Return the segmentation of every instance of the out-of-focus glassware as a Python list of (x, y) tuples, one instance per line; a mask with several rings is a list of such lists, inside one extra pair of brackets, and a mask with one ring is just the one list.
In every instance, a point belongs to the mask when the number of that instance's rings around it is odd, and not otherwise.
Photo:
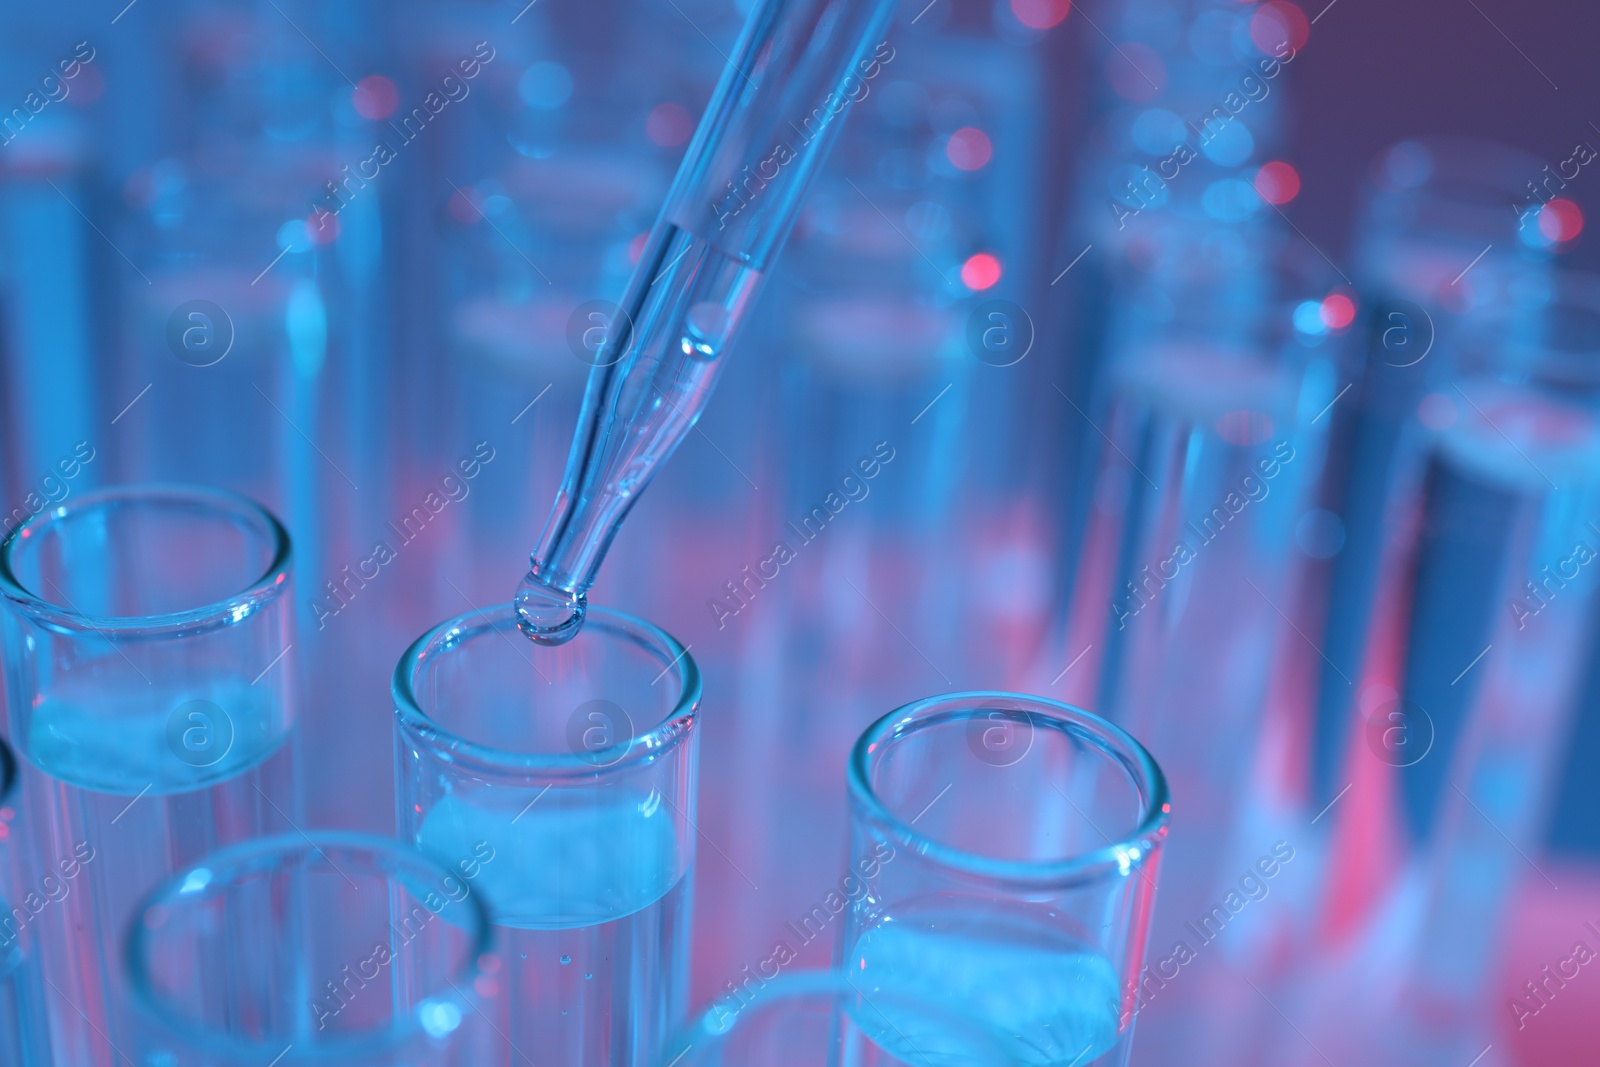
[(885, 992), (865, 993), (842, 972), (800, 972), (775, 977), (728, 1003), (718, 1003), (668, 1043), (659, 1067), (834, 1067), (844, 1063), (857, 1067), (1009, 1067), (1018, 1062), (1006, 1054), (997, 1036), (975, 1022), (950, 1013), (947, 1008)]
[[(1092, 502), (1056, 679), (1066, 699), (1098, 706), (1151, 749), (1181, 804), (1173, 818), (1174, 838), (1164, 849), (1162, 891), (1152, 928), (1153, 943), (1168, 953), (1180, 940), (1197, 949), (1186, 924), (1207, 913), (1283, 834), (1278, 805), (1263, 804), (1262, 759), (1276, 660), (1297, 651), (1304, 641), (1290, 620), (1297, 614), (1308, 521), (1325, 458), (1325, 423), (1316, 424), (1332, 396), (1326, 371), (1291, 354), (1251, 357), (1239, 351), (1173, 341), (1121, 361), (1112, 370), (1101, 467), (1086, 492)], [(1147, 1014), (1137, 1057), (1166, 1062), (1204, 1021), (1211, 984), (1194, 978), (1164, 990)], [(1225, 1058), (1232, 1035), (1221, 1034), (1188, 1056)]]
[[(882, 717), (858, 739), (848, 768), (852, 823), (849, 867), (836, 897), (801, 922), (825, 925), (831, 911), (843, 910), (834, 960), (869, 1000), (880, 992), (943, 1007), (956, 1017), (973, 1017), (998, 1034), (1005, 1052), (1018, 1064), (1125, 1065), (1138, 1008), (1138, 984), (1169, 808), (1165, 780), (1151, 756), (1129, 734), (1100, 718), (1057, 702), (1014, 694), (977, 692), (921, 700)], [(896, 1041), (893, 1025), (883, 1039), (889, 1052), (909, 1058), (912, 1043)]]
[(128, 982), (138, 1009), (136, 1032), (118, 1041), (140, 1064), (173, 1067), (296, 1067), (339, 1064), (354, 1067), (468, 1067), (533, 1062), (494, 1031), (484, 1010), (502, 995), (491, 925), (477, 886), (496, 858), (489, 849), (470, 852), (449, 864), (435, 863), (396, 842), (366, 835), (322, 832), (264, 838), (201, 857), (149, 892), (132, 914), (123, 942)]
[(443, 863), (468, 854), (482, 841), (496, 853), (480, 881), (501, 941), (508, 997), (495, 1022), (514, 1045), (565, 1063), (654, 1064), (669, 1031), (682, 1023), (686, 1009), (694, 831), (699, 672), (685, 648), (663, 630), (621, 613), (595, 608), (577, 637), (558, 647), (529, 642), (520, 632), (512, 605), (451, 618), (418, 639), (401, 660), (394, 675), (401, 835)]
[(1332, 560), (1326, 621), (1320, 641), (1326, 657), (1320, 676), (1312, 784), (1317, 808), (1330, 801), (1345, 783), (1337, 780), (1352, 692), (1344, 678), (1359, 669), (1373, 627), (1380, 627), (1382, 558), (1389, 549), (1393, 500), (1421, 477), (1432, 432), (1415, 417), (1424, 395), (1441, 391), (1460, 401), (1450, 384), (1460, 376), (1495, 365), (1508, 344), (1536, 329), (1549, 288), (1549, 242), (1538, 239), (1537, 221), (1520, 219), (1510, 207), (1528, 194), (1527, 184), (1540, 175), (1540, 164), (1530, 155), (1504, 145), (1456, 138), (1432, 138), (1398, 143), (1373, 162), (1373, 182), (1355, 238), (1360, 324), (1338, 387), (1352, 387), (1330, 413), (1333, 455), (1339, 462), (1327, 481), (1324, 506), (1339, 517), (1342, 548)]
[[(1498, 324), (1505, 340), (1491, 362), (1466, 366), (1420, 396), (1401, 428), (1424, 448), (1419, 463), (1398, 473), (1382, 508), (1388, 535), (1374, 580), (1373, 625), (1353, 681), (1353, 708), (1342, 721), (1348, 756), (1340, 766), (1339, 788), (1368, 798), (1340, 813), (1331, 871), (1350, 872), (1325, 884), (1321, 923), (1341, 949), (1338, 969), (1325, 970), (1302, 993), (1316, 1010), (1308, 1029), (1327, 1055), (1396, 1064), (1478, 1055), (1496, 1039), (1489, 1025), (1509, 903), (1519, 878), (1549, 878), (1538, 859), (1560, 753), (1590, 664), (1596, 584), (1592, 564), (1600, 551), (1600, 381), (1594, 362), (1600, 339), (1600, 278), (1557, 273), (1533, 292), (1534, 307), (1514, 309), (1519, 325)], [(1343, 1026), (1355, 1003), (1385, 1005), (1370, 1027)], [(1380, 872), (1357, 859), (1377, 848), (1404, 860)]]
[(65, 871), (51, 872), (40, 891), (27, 891), (17, 863), (12, 820), (16, 802), (17, 767), (9, 746), (0, 739), (0, 1067), (28, 1067), (50, 1063), (47, 1024), (44, 1017), (43, 988), (35, 953), (25, 932), (30, 915), (59, 893)]
[(0, 548), (9, 733), (22, 760), (29, 850), (27, 879), (74, 868), (68, 892), (30, 919), (45, 980), (56, 1056), (77, 1065), (112, 1064), (125, 1031), (126, 993), (110, 955), (134, 902), (149, 887), (212, 849), (293, 825), (297, 803), (291, 771), (295, 683), (289, 538), (275, 517), (249, 500), (213, 489), (132, 485), (74, 498), (17, 527)]

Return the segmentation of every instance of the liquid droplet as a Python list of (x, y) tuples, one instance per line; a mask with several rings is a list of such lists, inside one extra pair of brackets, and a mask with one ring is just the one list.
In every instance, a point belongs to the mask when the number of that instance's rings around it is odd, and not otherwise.
[(701, 302), (692, 306), (686, 316), (685, 331), (680, 343), (685, 354), (691, 357), (706, 360), (717, 359), (731, 331), (732, 318), (727, 309), (721, 305), (713, 302)]
[(571, 963), (571, 955), (563, 954), (560, 958), (560, 963), (563, 965), (567, 965)]
[(519, 584), (514, 600), (518, 628), (531, 639), (542, 644), (559, 645), (575, 637), (581, 628), (587, 609), (586, 596), (554, 589), (529, 572)]

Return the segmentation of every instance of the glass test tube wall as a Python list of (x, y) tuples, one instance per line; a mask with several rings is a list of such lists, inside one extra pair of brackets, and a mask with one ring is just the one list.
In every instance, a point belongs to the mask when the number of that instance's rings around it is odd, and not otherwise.
[[(1014, 1063), (1126, 1067), (1137, 1017), (1136, 976), (1142, 965), (1169, 809), (1163, 773), (1138, 742), (1103, 719), (1052, 701), (1006, 693), (961, 693), (915, 702), (885, 716), (863, 733), (850, 757), (849, 788), (852, 824), (846, 889), (856, 883), (835, 941), (835, 964), (859, 989), (868, 1006), (879, 993), (930, 1006), (957, 1020), (970, 1019), (994, 1032)], [(917, 1043), (906, 1034), (926, 1032), (924, 1012), (900, 1019), (891, 1007), (859, 1019), (884, 1049), (907, 1062), (918, 1062)]]
[(60, 869), (50, 871), (37, 889), (26, 886), (21, 868), (16, 816), (18, 768), (10, 747), (0, 739), (0, 1067), (33, 1067), (50, 1062), (43, 984), (33, 937), (26, 932), (30, 917), (57, 900), (67, 875), (78, 873), (77, 860), (72, 860)]
[[(1209, 1001), (1226, 970), (1250, 966), (1252, 939), (1233, 936), (1180, 979), (1168, 982), (1176, 944), (1198, 952), (1222, 930), (1202, 925), (1216, 904), (1262, 853), (1291, 856), (1308, 845), (1303, 833), (1286, 831), (1282, 798), (1269, 799), (1261, 774), (1274, 662), (1295, 652), (1300, 637), (1286, 620), (1300, 613), (1303, 530), (1325, 459), (1324, 425), (1316, 422), (1332, 396), (1327, 368), (1290, 345), (1283, 355), (1249, 360), (1234, 352), (1176, 344), (1124, 359), (1117, 369), (1106, 431), (1112, 440), (1092, 489), (1093, 506), (1066, 639), (1070, 662), (1059, 683), (1069, 699), (1102, 708), (1150, 747), (1182, 801), (1172, 820), (1182, 830), (1167, 847), (1152, 943), (1169, 963), (1138, 978), (1140, 999), (1149, 1001), (1136, 1060), (1161, 1063), (1187, 1044), (1217, 1009)], [(1218, 1033), (1186, 1057), (1238, 1057), (1248, 1033)], [(1281, 900), (1290, 894), (1286, 879), (1273, 887)]]
[(1071, 362), (1056, 386), (1075, 407), (1056, 433), (1070, 482), (1062, 495), (1061, 552), (1066, 561), (1059, 602), (1063, 611), (1079, 602), (1076, 581), (1094, 504), (1091, 494), (1106, 446), (1098, 432), (1112, 402), (1115, 364), (1154, 347), (1200, 345), (1247, 360), (1279, 339), (1276, 267), (1281, 265), (1288, 236), (1275, 207), (1292, 197), (1289, 164), (1273, 161), (1296, 52), (1306, 39), (1268, 5), (1239, 5), (1217, 0), (1144, 0), (1121, 7), (1105, 36), (1089, 36), (1099, 93), (1058, 258), (1083, 257), (1060, 282), (1071, 302)]
[[(1343, 974), (1311, 997), (1320, 1015), (1315, 1039), (1326, 1048), (1394, 1063), (1477, 1054), (1494, 1040), (1487, 1011), (1514, 883), (1539, 848), (1560, 746), (1570, 727), (1592, 646), (1595, 583), (1585, 564), (1600, 546), (1593, 524), (1600, 520), (1600, 384), (1592, 373), (1595, 339), (1600, 328), (1600, 278), (1556, 273), (1532, 310), (1505, 309), (1519, 319), (1492, 365), (1462, 368), (1422, 396), (1405, 428), (1426, 448), (1418, 469), (1385, 500), (1385, 526), (1400, 533), (1387, 544), (1375, 582), (1374, 631), (1355, 681), (1361, 703), (1343, 722), (1349, 740), (1341, 776), (1349, 788), (1384, 797), (1384, 803), (1355, 805), (1343, 815), (1332, 869), (1363, 869), (1352, 858), (1381, 844), (1403, 859), (1397, 870), (1327, 887), (1323, 922), (1353, 945)], [(1355, 1032), (1344, 1024), (1354, 1010), (1373, 1019)]]
[[(738, 870), (707, 852), (701, 893), (726, 902), (718, 913), (738, 918), (696, 957), (701, 996), (725, 996), (784, 936), (784, 923), (816, 902), (835, 882), (838, 822), (845, 816), (836, 776), (853, 736), (882, 709), (951, 679), (1012, 681), (1038, 600), (1025, 594), (1048, 582), (1003, 587), (989, 576), (1049, 569), (1030, 484), (1032, 451), (1014, 405), (1029, 403), (1054, 358), (1042, 336), (1025, 359), (989, 356), (1010, 366), (985, 365), (969, 339), (969, 320), (991, 298), (1037, 310), (1046, 285), (1036, 219), (1052, 207), (1043, 177), (1053, 127), (1036, 106), (1059, 38), (1019, 23), (1005, 0), (992, 4), (901, 8), (848, 110), (848, 122), (770, 284), (756, 330), (701, 425), (750, 481), (702, 441), (706, 473), (669, 469), (685, 540), (704, 545), (707, 563), (684, 576), (681, 606), (696, 655), (728, 676), (732, 714), (705, 741), (723, 773), (708, 779), (705, 831), (738, 859)], [(709, 485), (744, 522), (706, 524)], [(791, 941), (806, 966), (826, 963), (826, 940)]]
[(49, 999), (53, 1048), (59, 1063), (111, 1065), (127, 1028), (127, 991), (119, 979), (114, 952), (138, 895), (209, 849), (287, 828), (298, 818), (293, 775), (294, 673), (289, 537), (274, 517), (249, 501), (221, 492), (170, 487), (122, 488), (82, 496), (19, 527), (0, 547), (8, 729), (23, 763), (30, 882), (70, 864), (78, 869), (72, 890), (30, 920)]
[(490, 1011), (501, 993), (491, 924), (474, 884), (484, 871), (481, 857), (466, 857), (449, 866), (439, 865), (392, 841), (366, 835), (320, 832), (264, 838), (205, 855), (150, 891), (140, 902), (127, 931), (121, 963), (138, 1009), (132, 1033), (122, 1039), (140, 1063), (180, 1067), (297, 1067), (337, 1063), (354, 1067), (475, 1067), (504, 1061), (505, 1039), (491, 1026)]
[(479, 885), (493, 916), (504, 965), (491, 977), (507, 991), (495, 1023), (508, 1045), (492, 1062), (512, 1064), (533, 1048), (562, 1062), (656, 1067), (669, 1033), (685, 1019), (695, 831), (698, 669), (683, 647), (665, 632), (628, 616), (595, 608), (577, 638), (555, 648), (523, 638), (509, 604), (446, 621), (416, 641), (397, 666), (394, 684), (400, 835), (442, 864), (475, 857), (484, 864)]
[[(964, 1067), (1015, 1067), (1002, 1038), (978, 1021), (954, 1016), (938, 1004), (881, 991), (866, 994), (846, 976), (831, 972), (800, 972), (779, 977), (738, 1008), (718, 1003), (667, 1044), (668, 1064), (684, 1067), (821, 1067), (844, 1063), (857, 1067), (896, 1067), (900, 1065), (960, 1064)], [(913, 1046), (910, 1060), (891, 1057), (884, 1046)], [(888, 1024), (899, 1032), (891, 1036)]]
[(1497, 349), (1536, 328), (1548, 283), (1550, 242), (1507, 209), (1539, 167), (1532, 157), (1503, 145), (1457, 139), (1429, 139), (1399, 143), (1373, 163), (1373, 185), (1358, 228), (1357, 255), (1362, 320), (1342, 372), (1352, 391), (1331, 413), (1333, 454), (1339, 460), (1325, 487), (1324, 506), (1339, 516), (1343, 544), (1330, 569), (1328, 610), (1321, 641), (1327, 657), (1320, 685), (1312, 778), (1315, 805), (1327, 804), (1345, 782), (1335, 782), (1344, 751), (1341, 744), (1353, 694), (1344, 679), (1359, 668), (1378, 609), (1388, 507), (1401, 486), (1415, 486), (1427, 449), (1428, 428), (1417, 420), (1418, 405), (1428, 392), (1450, 393), (1455, 376), (1498, 361)]

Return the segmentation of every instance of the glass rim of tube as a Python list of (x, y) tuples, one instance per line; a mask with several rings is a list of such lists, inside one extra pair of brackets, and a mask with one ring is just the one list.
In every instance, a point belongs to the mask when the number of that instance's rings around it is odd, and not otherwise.
[[(908, 703), (879, 718), (864, 731), (851, 750), (847, 773), (849, 794), (866, 817), (904, 846), (947, 867), (984, 878), (1031, 885), (1077, 884), (1142, 865), (1166, 834), (1171, 802), (1164, 773), (1146, 748), (1128, 732), (1100, 716), (1060, 701), (1008, 691), (976, 690), (931, 697)], [(1123, 768), (1140, 794), (1141, 810), (1135, 828), (1095, 850), (1051, 861), (1002, 860), (953, 847), (923, 833), (888, 808), (872, 786), (871, 763), (876, 748), (924, 729), (959, 721), (993, 710), (1020, 711), (1031, 723), (1036, 716), (1063, 723)]]
[[(684, 742), (691, 735), (702, 690), (700, 672), (687, 647), (659, 626), (627, 613), (603, 607), (589, 607), (578, 641), (586, 634), (618, 635), (658, 657), (665, 665), (661, 674), (675, 673), (681, 690), (671, 710), (661, 721), (613, 747), (628, 746), (625, 756), (599, 764), (577, 753), (520, 753), (474, 741), (439, 723), (416, 696), (414, 680), (432, 660), (505, 625), (516, 629), (515, 605), (508, 603), (462, 613), (431, 628), (409, 646), (395, 668), (391, 688), (401, 728), (428, 742), (435, 754), (448, 762), (503, 775), (552, 775), (590, 780), (618, 775)], [(510, 638), (539, 648), (516, 631)]]
[[(677, 1054), (681, 1059), (700, 1041), (723, 1042), (740, 1030), (738, 1018), (748, 1012), (755, 1014), (786, 1002), (803, 1002), (811, 998), (835, 997), (858, 997), (868, 1006), (877, 1010), (875, 1002), (884, 1001), (896, 1007), (910, 1007), (930, 1017), (938, 1014), (942, 1025), (955, 1029), (963, 1040), (976, 1043), (984, 1058), (974, 1063), (1009, 1067), (1013, 1061), (1005, 1055), (999, 1034), (977, 1017), (961, 1014), (949, 1015), (946, 1008), (917, 998), (891, 992), (875, 993), (870, 997), (851, 981), (847, 972), (829, 969), (809, 969), (779, 974), (771, 979), (765, 979), (745, 1003), (732, 1013), (716, 1005), (692, 1014), (690, 1020), (669, 1037), (665, 1054)], [(726, 1020), (720, 1017), (730, 1014), (734, 1017)]]
[[(328, 852), (364, 852), (393, 861), (395, 869), (382, 872), (394, 880), (407, 867), (421, 885), (457, 877), (455, 872), (398, 839), (347, 831), (313, 830), (308, 833), (287, 833), (253, 839), (209, 853), (160, 882), (141, 898), (129, 918), (122, 945), (122, 959), (136, 1006), (207, 1052), (249, 1055), (267, 1050), (267, 1046), (208, 1029), (199, 1021), (175, 1010), (154, 989), (145, 953), (149, 936), (144, 918), (152, 909), (192, 894), (190, 879), (203, 869), (210, 876), (200, 889), (226, 884), (236, 875), (264, 871), (279, 859), (322, 857), (332, 869), (338, 870)], [(351, 1056), (380, 1052), (428, 1033), (414, 1011), (386, 1023), (381, 1030), (336, 1038), (321, 1045), (298, 1048), (297, 1060), (340, 1062)], [(481, 972), (480, 959), (493, 948), (492, 920), (479, 892), (470, 892), (457, 903), (467, 904), (473, 944), (458, 970), (445, 979), (445, 988), (418, 1001), (448, 1000), (464, 1009), (472, 1007), (467, 993)]]
[[(244, 495), (216, 487), (178, 483), (154, 482), (125, 484), (101, 488), (42, 511), (15, 527), (0, 544), (0, 594), (37, 620), (76, 631), (162, 633), (180, 631), (188, 632), (232, 624), (253, 613), (284, 592), (292, 554), (291, 539), (285, 527), (267, 508)], [(89, 615), (45, 598), (22, 584), (13, 567), (13, 558), (19, 547), (36, 533), (75, 514), (113, 507), (164, 503), (205, 507), (242, 520), (272, 546), (272, 556), (264, 572), (228, 598), (175, 612), (146, 615)]]

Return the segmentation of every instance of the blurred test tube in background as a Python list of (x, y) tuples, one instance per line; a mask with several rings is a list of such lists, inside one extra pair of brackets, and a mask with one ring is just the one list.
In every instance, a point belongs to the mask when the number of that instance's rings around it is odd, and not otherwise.
[[(1588, 564), (1600, 554), (1600, 382), (1592, 369), (1600, 332), (1600, 278), (1558, 273), (1526, 295), (1533, 309), (1503, 308), (1518, 321), (1504, 330), (1493, 364), (1469, 365), (1421, 397), (1415, 413), (1425, 451), (1420, 470), (1386, 502), (1389, 530), (1366, 657), (1355, 677), (1359, 707), (1346, 721), (1343, 772), (1353, 803), (1341, 815), (1322, 906), (1325, 935), (1337, 947), (1344, 973), (1321, 990), (1318, 1041), (1328, 1048), (1396, 1063), (1478, 1053), (1495, 1038), (1485, 1014), (1504, 943), (1506, 911), (1519, 880), (1550, 877), (1537, 862), (1563, 743), (1591, 662), (1595, 581)], [(1369, 1047), (1336, 1023), (1352, 996), (1372, 997), (1375, 987), (1386, 991)]]

